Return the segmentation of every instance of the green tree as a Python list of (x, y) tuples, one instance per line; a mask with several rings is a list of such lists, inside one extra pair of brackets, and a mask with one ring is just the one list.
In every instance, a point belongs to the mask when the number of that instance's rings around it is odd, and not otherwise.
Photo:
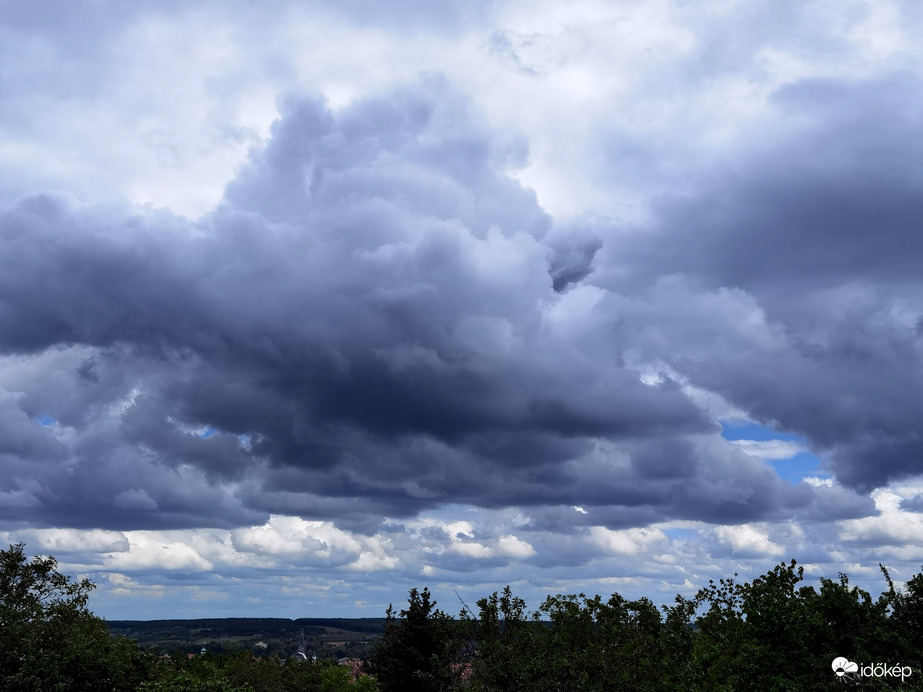
[(510, 587), (506, 586), (503, 591), (477, 601), (479, 612), (476, 619), (466, 610), (461, 613), (467, 626), (466, 638), (477, 645), (472, 662), (474, 678), (481, 689), (499, 692), (527, 692), (536, 688), (536, 681), (540, 675), (541, 648), (544, 644), (541, 636), (545, 626), (527, 614), (525, 601), (513, 595)]
[(890, 621), (892, 625), (881, 637), (883, 646), (887, 647), (902, 661), (923, 672), (923, 573), (913, 576), (901, 591), (897, 592), (888, 572), (884, 567), (880, 566), (890, 590), (878, 600), (891, 612)]
[[(905, 595), (896, 592), (889, 580), (890, 593), (874, 601), (866, 591), (850, 585), (846, 574), (840, 574), (838, 580), (821, 579), (820, 591), (810, 586), (800, 586), (804, 570), (793, 561), (782, 563), (751, 582), (737, 583), (732, 579), (723, 579), (701, 590), (696, 599), (709, 609), (697, 619), (698, 633), (694, 638), (689, 675), (689, 689), (746, 691), (827, 690), (833, 683), (830, 665), (834, 658), (843, 656), (853, 661), (918, 664), (919, 648), (904, 646), (905, 639), (896, 631), (894, 618), (889, 618), (889, 607), (899, 611)], [(899, 680), (881, 678), (863, 682), (867, 689), (909, 689)]]
[(651, 601), (645, 598), (630, 601), (615, 593), (606, 602), (598, 595), (590, 598), (581, 594), (548, 597), (539, 610), (551, 621), (544, 643), (543, 667), (539, 681), (542, 690), (602, 691), (611, 689), (630, 690), (663, 690), (664, 657), (664, 626), (661, 613)]
[(277, 658), (271, 657), (256, 659), (248, 652), (244, 652), (234, 655), (227, 665), (227, 677), (239, 686), (247, 686), (255, 692), (275, 692), (283, 688), (282, 681), (284, 669)]
[(476, 620), (469, 617), (471, 638), (476, 644), (476, 654), (473, 658), (475, 686), (486, 692), (516, 692), (620, 690), (664, 690), (680, 679), (691, 645), (692, 632), (688, 626), (695, 604), (679, 598), (676, 606), (664, 609), (667, 620), (649, 599), (628, 600), (616, 593), (605, 602), (600, 596), (560, 595), (547, 598), (538, 611), (528, 617), (524, 601), (512, 595), (509, 586), (503, 592), (478, 601), (479, 614)]
[(321, 675), (320, 692), (347, 692), (351, 686), (351, 676), (349, 670), (341, 666), (334, 665), (326, 667), (322, 672)]
[(0, 690), (13, 692), (130, 691), (135, 691), (147, 674), (147, 658), (132, 641), (111, 637), (104, 621), (94, 616), (87, 608), (88, 597), (94, 586), (87, 578), (76, 583), (57, 570), (57, 561), (52, 557), (35, 557), (29, 562), (22, 543), (0, 552)]
[(388, 607), (385, 632), (369, 662), (372, 673), (376, 676), (382, 692), (440, 692), (451, 689), (460, 676), (457, 661), (462, 643), (458, 626), (452, 617), (437, 609), (427, 588), (420, 592), (413, 588), (409, 593), (408, 608), (400, 611), (400, 619), (396, 616), (392, 606)]
[(355, 682), (351, 688), (352, 692), (378, 692), (380, 688), (377, 680), (374, 676), (366, 675), (362, 675)]

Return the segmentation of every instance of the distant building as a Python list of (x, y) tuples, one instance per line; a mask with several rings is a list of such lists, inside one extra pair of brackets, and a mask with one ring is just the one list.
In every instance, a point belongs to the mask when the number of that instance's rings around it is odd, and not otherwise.
[[(291, 658), (298, 661), (307, 661), (309, 658), (307, 652), (305, 637), (303, 627), (300, 631), (300, 639), (298, 648)], [(316, 653), (313, 649), (309, 660), (316, 661)]]

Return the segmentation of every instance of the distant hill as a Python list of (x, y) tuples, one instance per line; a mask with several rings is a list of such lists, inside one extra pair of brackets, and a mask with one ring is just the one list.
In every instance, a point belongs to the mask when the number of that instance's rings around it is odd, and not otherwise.
[(385, 618), (301, 618), (297, 619), (275, 618), (206, 618), (202, 619), (137, 620), (107, 620), (111, 634), (135, 639), (144, 648), (156, 647), (167, 653), (175, 652), (196, 653), (203, 647), (213, 652), (229, 650), (254, 650), (262, 655), (290, 656), (300, 648), (303, 635), (306, 649), (322, 658), (339, 658), (345, 656), (365, 657), (379, 636), (384, 632)]

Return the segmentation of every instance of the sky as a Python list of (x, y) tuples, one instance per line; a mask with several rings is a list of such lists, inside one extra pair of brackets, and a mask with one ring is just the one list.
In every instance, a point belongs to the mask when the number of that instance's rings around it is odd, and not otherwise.
[(191, 617), (377, 617), (425, 585), (450, 614), (508, 584), (535, 609), (548, 594), (579, 592), (669, 601), (736, 572), (748, 580), (791, 558), (804, 565), (807, 584), (843, 572), (875, 596), (886, 588), (879, 562), (899, 584), (921, 571), (923, 556), (923, 46), (923, 9), (915, 2), (744, 0), (509, 0), (260, 2), (40, 0), (0, 3), (0, 544), (25, 541), (27, 554), (54, 554), (64, 570), (97, 583), (89, 607), (109, 620)]

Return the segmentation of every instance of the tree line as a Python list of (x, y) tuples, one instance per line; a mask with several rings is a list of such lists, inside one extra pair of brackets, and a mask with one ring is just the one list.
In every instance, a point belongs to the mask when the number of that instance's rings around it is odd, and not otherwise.
[(409, 606), (396, 617), (390, 612), (387, 630), (371, 662), (383, 692), (433, 692), (463, 688), (493, 692), (601, 692), (610, 690), (712, 692), (854, 689), (883, 690), (923, 690), (923, 575), (917, 574), (898, 591), (885, 568), (881, 568), (886, 590), (877, 598), (852, 585), (842, 572), (837, 579), (821, 579), (819, 589), (803, 584), (803, 568), (793, 561), (779, 564), (765, 574), (748, 582), (733, 577), (712, 581), (692, 598), (677, 596), (673, 605), (657, 607), (650, 599), (628, 600), (615, 593), (607, 600), (582, 594), (549, 596), (535, 613), (527, 613), (526, 604), (508, 588), (478, 601), (476, 613), (465, 605), (458, 619), (436, 609), (428, 590), (410, 592)]
[(166, 658), (140, 649), (134, 640), (110, 635), (107, 624), (88, 610), (89, 580), (75, 582), (59, 572), (53, 557), (26, 558), (22, 543), (0, 552), (0, 691), (23, 692), (73, 691), (220, 692), (443, 692), (462, 689), (483, 692), (600, 692), (604, 690), (717, 692), (852, 689), (875, 690), (923, 690), (923, 573), (897, 588), (882, 566), (884, 590), (877, 598), (849, 583), (847, 575), (820, 580), (819, 589), (803, 583), (803, 570), (794, 560), (747, 582), (736, 575), (710, 583), (691, 598), (677, 596), (673, 604), (658, 607), (648, 598), (629, 600), (616, 593), (607, 599), (582, 594), (549, 596), (534, 613), (508, 587), (463, 608), (457, 617), (440, 610), (428, 589), (410, 591), (406, 609), (387, 611), (385, 631), (359, 678), (334, 663), (282, 661), (273, 657), (255, 658), (248, 652)]

